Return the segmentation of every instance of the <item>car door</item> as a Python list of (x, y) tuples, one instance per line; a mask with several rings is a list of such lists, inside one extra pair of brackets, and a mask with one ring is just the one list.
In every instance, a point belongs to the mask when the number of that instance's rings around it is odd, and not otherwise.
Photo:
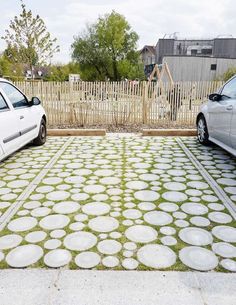
[(232, 102), (233, 108), (233, 113), (231, 121), (231, 128), (230, 135), (231, 143), (233, 148), (236, 149), (236, 100), (235, 98)]
[(233, 110), (236, 97), (236, 78), (232, 78), (229, 82), (225, 84), (220, 93), (223, 97), (218, 101), (209, 101), (209, 133), (211, 137), (217, 140), (230, 147), (232, 147), (231, 139), (230, 135), (231, 129), (231, 123), (233, 116)]
[(9, 101), (12, 105), (13, 107), (18, 120), (19, 124), (21, 139), (21, 146), (29, 142), (34, 138), (37, 136), (37, 128), (38, 128), (34, 113), (33, 107), (31, 107), (25, 95), (18, 89), (13, 85), (9, 83), (5, 82), (0, 82), (0, 86), (5, 93)]
[(19, 122), (14, 111), (13, 107), (9, 104), (7, 102), (5, 98), (4, 97), (4, 93), (3, 93), (0, 88), (0, 159), (2, 159), (3, 155), (8, 155), (13, 152), (19, 148), (20, 142)]

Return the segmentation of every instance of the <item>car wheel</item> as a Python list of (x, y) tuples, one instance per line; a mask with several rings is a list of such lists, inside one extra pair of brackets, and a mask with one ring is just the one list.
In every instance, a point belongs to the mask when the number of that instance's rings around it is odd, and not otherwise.
[(208, 130), (206, 121), (203, 115), (201, 115), (198, 120), (197, 123), (197, 135), (199, 143), (203, 144), (204, 145), (208, 145), (210, 144)]
[(44, 119), (42, 119), (40, 125), (39, 133), (37, 138), (34, 139), (33, 143), (38, 146), (43, 145), (46, 141), (47, 132), (46, 123)]

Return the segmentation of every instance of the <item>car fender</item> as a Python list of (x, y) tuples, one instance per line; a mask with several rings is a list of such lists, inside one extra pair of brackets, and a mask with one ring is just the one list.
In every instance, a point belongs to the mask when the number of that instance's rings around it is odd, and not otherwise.
[(206, 121), (207, 125), (209, 122), (209, 115), (208, 106), (208, 102), (207, 102), (203, 104), (202, 104), (199, 111), (197, 118), (197, 122), (198, 120), (198, 118), (202, 115), (204, 115), (204, 117)]

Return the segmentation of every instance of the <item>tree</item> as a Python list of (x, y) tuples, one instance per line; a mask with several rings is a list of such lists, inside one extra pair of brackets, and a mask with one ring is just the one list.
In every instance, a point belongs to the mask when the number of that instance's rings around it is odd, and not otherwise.
[(72, 58), (80, 64), (81, 70), (81, 77), (85, 76), (89, 80), (101, 80), (110, 79), (116, 81), (126, 77), (139, 78), (143, 78), (143, 74), (140, 63), (139, 55), (137, 51), (137, 45), (138, 37), (137, 33), (133, 31), (124, 16), (112, 11), (112, 13), (99, 18), (96, 23), (88, 26), (85, 32), (75, 38), (75, 40), (72, 46)]
[(68, 81), (69, 79), (69, 74), (80, 74), (80, 72), (79, 65), (76, 63), (71, 62), (71, 63), (65, 65), (59, 64), (55, 65), (51, 65), (49, 68), (48, 74), (44, 79), (44, 80), (51, 81)]
[(225, 80), (225, 82), (235, 75), (236, 73), (236, 67), (231, 67), (223, 74), (222, 78), (224, 82)]
[(28, 65), (32, 72), (33, 77), (33, 70), (34, 66), (41, 65), (48, 63), (55, 53), (59, 51), (59, 47), (56, 43), (56, 38), (52, 39), (50, 34), (47, 30), (46, 26), (44, 22), (39, 15), (33, 16), (32, 10), (27, 10), (25, 4), (21, 0), (21, 5), (22, 11), (19, 16), (15, 16), (13, 20), (10, 23), (9, 28), (5, 32), (5, 36), (1, 37), (7, 44), (7, 48), (5, 52), (5, 56), (13, 63), (20, 63)]

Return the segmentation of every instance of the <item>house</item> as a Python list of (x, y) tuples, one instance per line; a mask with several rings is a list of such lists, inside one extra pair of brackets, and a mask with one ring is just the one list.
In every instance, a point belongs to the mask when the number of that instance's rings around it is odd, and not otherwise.
[(156, 50), (154, 46), (146, 45), (140, 50), (141, 59), (144, 65), (144, 71), (146, 76), (148, 77), (151, 73), (153, 69), (156, 62)]

